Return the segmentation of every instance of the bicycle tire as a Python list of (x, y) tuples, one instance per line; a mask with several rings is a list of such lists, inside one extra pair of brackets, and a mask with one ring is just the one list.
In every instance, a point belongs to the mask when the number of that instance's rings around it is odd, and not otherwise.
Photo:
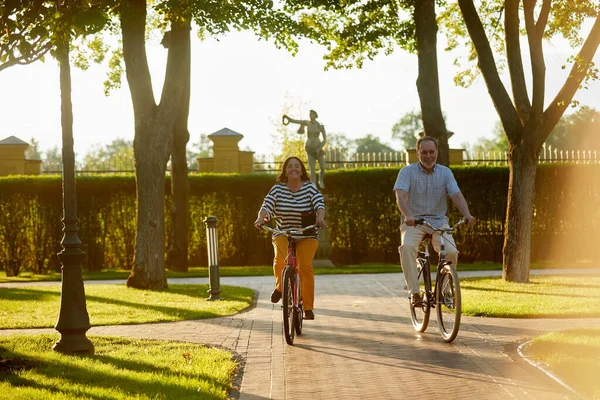
[[(422, 307), (416, 307), (412, 304), (409, 292), (409, 302), (411, 321), (414, 328), (417, 332), (425, 332), (428, 326), (430, 316), (431, 306), (428, 298), (427, 300), (426, 293), (427, 289), (431, 290), (431, 287), (427, 288), (423, 272), (425, 263), (429, 262), (417, 258), (418, 278), (421, 297), (424, 301)], [(430, 279), (429, 281), (429, 286), (431, 286)]]
[(284, 333), (286, 341), (289, 345), (292, 345), (294, 341), (295, 331), (295, 320), (293, 295), (294, 287), (294, 276), (293, 271), (290, 267), (284, 269), (283, 278), (283, 294), (282, 300), (283, 312), (283, 321)]
[(301, 283), (299, 276), (296, 276), (296, 286), (298, 303), (297, 307), (294, 307), (295, 326), (295, 330), (296, 334), (301, 335), (302, 333), (302, 327), (304, 315), (302, 304)]
[(445, 264), (440, 272), (439, 281), (436, 285), (436, 310), (439, 330), (444, 340), (449, 343), (455, 339), (459, 331), (461, 318), (462, 303), (459, 278), (455, 268), (452, 264)]

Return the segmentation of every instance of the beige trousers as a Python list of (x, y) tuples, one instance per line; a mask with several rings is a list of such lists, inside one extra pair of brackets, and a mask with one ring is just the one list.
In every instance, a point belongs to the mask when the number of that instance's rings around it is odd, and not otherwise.
[[(398, 249), (402, 268), (406, 284), (410, 293), (419, 293), (419, 288), (417, 268), (417, 258), (419, 245), (426, 234), (430, 233), (430, 229), (425, 226), (421, 225), (414, 227), (401, 224), (401, 245)], [(444, 234), (446, 256), (446, 260), (451, 262), (456, 267), (457, 263), (458, 253), (454, 240), (450, 234)], [(435, 251), (440, 253), (440, 234), (434, 233), (432, 237), (432, 243)], [(431, 271), (436, 271), (435, 266), (432, 266)]]

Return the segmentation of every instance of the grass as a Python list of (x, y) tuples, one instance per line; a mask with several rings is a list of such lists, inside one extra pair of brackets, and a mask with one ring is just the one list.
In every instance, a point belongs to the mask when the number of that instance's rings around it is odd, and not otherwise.
[(237, 365), (231, 354), (225, 351), (194, 344), (160, 341), (90, 336), (95, 348), (95, 356), (67, 356), (52, 351), (52, 345), (58, 339), (58, 335), (36, 335), (32, 336), (12, 336), (0, 338), (0, 398), (22, 400), (103, 399), (226, 399), (233, 387), (233, 379)]
[(518, 283), (504, 282), (499, 278), (461, 278), (462, 310), (463, 315), (508, 318), (570, 317), (600, 317), (600, 276), (540, 276), (532, 275), (529, 283)]
[(534, 338), (526, 350), (527, 354), (532, 358), (549, 366), (551, 371), (573, 389), (587, 398), (600, 399), (600, 387), (597, 376), (600, 369), (600, 328), (589, 328), (587, 329), (570, 330), (561, 332), (553, 332)]
[[(237, 313), (251, 305), (254, 291), (247, 288), (221, 286), (220, 297), (226, 300), (218, 301), (206, 301), (208, 285), (170, 285), (168, 290), (156, 291), (133, 289), (118, 284), (104, 285), (99, 284), (85, 286), (87, 308), (91, 323), (96, 326), (103, 325), (136, 324), (220, 317)], [(39, 286), (0, 288), (0, 328), (34, 328), (51, 327), (55, 325), (60, 310), (60, 284), (51, 286)]]
[[(384, 273), (397, 273), (401, 272), (400, 264), (366, 263), (358, 265), (339, 265), (332, 268), (315, 268), (315, 275), (343, 274)], [(226, 277), (251, 276), (272, 276), (272, 266), (219, 266), (219, 276)], [(0, 271), (0, 283), (9, 282), (54, 281), (61, 281), (61, 274), (56, 272), (40, 275), (25, 271), (20, 273), (18, 277), (6, 277), (5, 271)], [(83, 272), (83, 280), (102, 280), (125, 279), (129, 276), (130, 270), (107, 269), (100, 272)], [(531, 263), (531, 269), (586, 268), (597, 268), (596, 264), (590, 262), (584, 263), (573, 263), (567, 264), (560, 262)], [(167, 278), (177, 278), (208, 277), (208, 267), (190, 267), (188, 272), (166, 271)], [(502, 270), (502, 264), (487, 262), (479, 262), (470, 264), (458, 264), (458, 271), (496, 270)]]

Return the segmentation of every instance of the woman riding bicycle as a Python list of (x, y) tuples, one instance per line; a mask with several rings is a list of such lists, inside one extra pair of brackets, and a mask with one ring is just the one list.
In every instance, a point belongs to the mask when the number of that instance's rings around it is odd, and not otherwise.
[[(278, 183), (273, 186), (266, 196), (254, 224), (257, 228), (261, 228), (266, 219), (273, 217), (279, 230), (297, 229), (314, 224), (321, 227), (328, 226), (324, 220), (325, 212), (323, 197), (314, 183), (310, 182), (305, 166), (299, 158), (293, 156), (287, 158), (283, 164), (281, 174), (275, 179)], [(306, 236), (293, 237), (297, 242), (296, 253), (298, 262), (305, 319), (314, 319), (313, 307), (314, 303), (314, 273), (312, 264), (318, 245), (318, 232), (307, 232)], [(282, 293), (281, 279), (288, 247), (287, 238), (281, 234), (273, 234), (274, 258), (273, 264), (276, 287), (271, 295), (271, 302), (276, 303), (281, 299)], [(310, 221), (312, 215), (313, 221)]]

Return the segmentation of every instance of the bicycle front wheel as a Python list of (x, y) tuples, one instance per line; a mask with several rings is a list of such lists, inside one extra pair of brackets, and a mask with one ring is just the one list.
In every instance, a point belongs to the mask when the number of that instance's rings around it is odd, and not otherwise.
[[(418, 271), (418, 279), (421, 298), (423, 299), (423, 305), (414, 307), (410, 298), (410, 292), (409, 295), (409, 303), (411, 319), (414, 329), (419, 332), (425, 332), (428, 326), (430, 315), (430, 307), (431, 305), (427, 297), (426, 292), (431, 290), (430, 278), (426, 280), (424, 273), (424, 268), (426, 261), (422, 261), (421, 259), (417, 259)], [(427, 285), (429, 282), (429, 288)]]
[(303, 308), (301, 290), (301, 282), (299, 276), (296, 275), (296, 298), (298, 299), (297, 304), (294, 308), (295, 330), (296, 334), (301, 335), (302, 331), (302, 327), (304, 315)]
[(444, 340), (449, 343), (455, 339), (459, 330), (461, 318), (461, 296), (460, 285), (458, 275), (453, 265), (447, 263), (440, 272), (439, 277), (439, 281), (436, 285), (436, 293), (437, 315), (439, 330)]
[(292, 268), (285, 268), (283, 276), (283, 296), (282, 300), (283, 308), (283, 317), (284, 333), (286, 341), (289, 345), (293, 344), (295, 333), (295, 322), (294, 299), (294, 274)]

